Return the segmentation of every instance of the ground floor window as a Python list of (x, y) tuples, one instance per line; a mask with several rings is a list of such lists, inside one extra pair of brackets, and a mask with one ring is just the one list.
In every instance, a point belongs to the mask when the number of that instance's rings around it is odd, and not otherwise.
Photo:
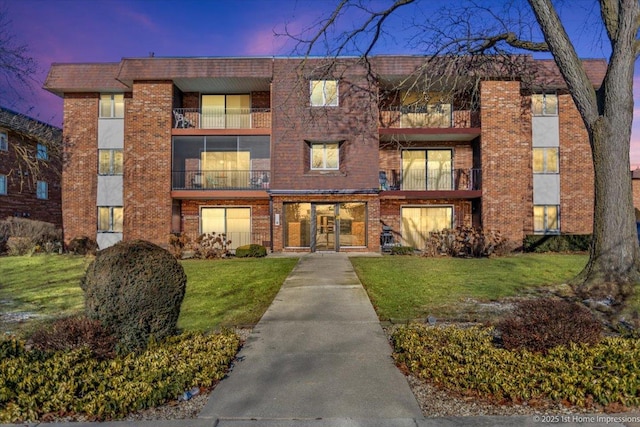
[(453, 224), (453, 206), (418, 206), (416, 207), (402, 207), (401, 212), (402, 233), (403, 244), (418, 249), (424, 249), (425, 242), (431, 232), (452, 228)]
[(311, 217), (311, 203), (286, 203), (284, 206), (284, 241), (286, 247), (311, 247), (311, 229), (310, 225)]
[(100, 206), (98, 209), (98, 232), (123, 232), (123, 207)]
[(226, 234), (226, 238), (231, 241), (230, 249), (234, 249), (240, 246), (251, 244), (251, 209), (247, 207), (202, 207), (200, 216), (201, 220), (200, 229), (201, 233), (207, 233)]
[(534, 232), (541, 234), (555, 234), (560, 232), (559, 224), (559, 206), (555, 205), (536, 205), (534, 208)]

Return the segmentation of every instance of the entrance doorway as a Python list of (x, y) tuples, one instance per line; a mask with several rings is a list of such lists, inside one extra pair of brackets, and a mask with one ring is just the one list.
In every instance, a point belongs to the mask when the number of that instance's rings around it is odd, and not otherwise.
[(314, 204), (316, 221), (315, 240), (315, 251), (336, 251), (336, 204)]

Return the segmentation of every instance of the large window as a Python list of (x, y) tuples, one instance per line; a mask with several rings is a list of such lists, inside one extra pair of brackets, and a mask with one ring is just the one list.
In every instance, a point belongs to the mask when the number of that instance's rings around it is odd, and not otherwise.
[(102, 206), (98, 208), (98, 232), (123, 232), (123, 208), (121, 207)]
[(310, 80), (310, 100), (311, 106), (317, 107), (332, 106), (338, 106), (338, 80)]
[(99, 151), (99, 169), (98, 173), (101, 175), (123, 175), (123, 151), (114, 149), (103, 149)]
[(8, 136), (7, 132), (3, 132), (0, 132), (0, 151), (7, 151), (8, 149)]
[(226, 239), (231, 241), (230, 249), (234, 249), (240, 246), (246, 245), (251, 243), (251, 212), (250, 208), (222, 207), (203, 207), (201, 210), (201, 233), (207, 233), (226, 234)]
[(284, 221), (285, 247), (311, 247), (311, 203), (286, 203), (284, 206)]
[(6, 195), (7, 193), (7, 176), (5, 175), (0, 174), (0, 195)]
[(240, 94), (236, 95), (202, 95), (201, 101), (202, 105), (202, 115), (201, 128), (224, 128), (239, 129), (251, 127), (251, 102), (249, 94)]
[(339, 169), (339, 142), (313, 142), (311, 145), (311, 170), (335, 170)]
[(533, 94), (531, 98), (532, 98), (532, 114), (535, 116), (554, 116), (558, 114), (558, 102), (556, 94)]
[(48, 151), (47, 146), (46, 146), (42, 144), (37, 144), (36, 158), (40, 160), (48, 160)]
[(537, 147), (533, 149), (533, 173), (559, 173), (559, 154), (558, 147)]
[(402, 153), (402, 190), (453, 190), (452, 169), (453, 157), (452, 150), (446, 149), (436, 149), (432, 150), (404, 150)]
[(559, 207), (556, 205), (536, 205), (534, 208), (534, 232), (540, 234), (555, 234), (559, 233)]
[(453, 207), (449, 206), (420, 206), (416, 207), (405, 207), (401, 208), (402, 236), (405, 245), (420, 249), (424, 249), (426, 240), (431, 232), (452, 228), (453, 222)]
[(48, 199), (48, 183), (44, 181), (37, 181), (36, 192), (36, 197), (39, 199)]
[(100, 94), (100, 118), (124, 118), (124, 94)]

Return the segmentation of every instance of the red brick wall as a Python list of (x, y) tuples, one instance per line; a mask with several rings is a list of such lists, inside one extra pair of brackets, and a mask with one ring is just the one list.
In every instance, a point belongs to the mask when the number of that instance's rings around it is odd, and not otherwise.
[(520, 83), (516, 81), (483, 81), (481, 85), (481, 121), (482, 125), (481, 146), (482, 187), (483, 191), (482, 204), (482, 221), (484, 229), (501, 231), (502, 235), (515, 242), (522, 243), (523, 229), (530, 227), (532, 207), (531, 136), (531, 116), (526, 101), (520, 94)]
[(123, 240), (144, 239), (166, 247), (171, 229), (172, 201), (170, 194), (171, 184), (171, 139), (173, 83), (169, 81), (158, 81), (150, 82), (140, 81), (133, 84), (133, 98), (125, 105), (124, 168), (124, 227)]
[[(273, 113), (272, 134), (272, 189), (373, 189), (378, 187), (378, 169), (371, 166), (378, 164), (377, 106), (373, 102), (372, 93), (358, 88), (365, 87), (367, 83), (362, 69), (347, 69), (336, 72), (335, 76), (339, 77), (339, 107), (309, 107), (309, 79), (327, 79), (324, 75), (314, 75), (315, 63), (312, 59), (307, 64), (308, 68), (301, 73), (297, 73), (298, 60), (277, 60), (274, 64), (274, 80), (272, 84), (272, 109)], [(309, 146), (304, 140), (319, 141), (344, 141), (340, 149), (340, 171), (311, 171), (309, 163)]]
[(558, 95), (560, 142), (560, 194), (561, 198), (560, 217), (560, 225), (562, 233), (571, 234), (588, 234), (592, 233), (594, 194), (594, 176), (592, 159), (588, 136), (582, 120), (570, 95)]
[(65, 143), (65, 161), (62, 178), (62, 203), (64, 238), (66, 243), (76, 237), (85, 236), (95, 239), (97, 230), (97, 210), (96, 206), (97, 194), (97, 141), (98, 107), (99, 93), (90, 93), (88, 94), (66, 94), (64, 100), (64, 125), (63, 136)]
[(19, 216), (34, 220), (52, 223), (58, 227), (62, 227), (61, 194), (60, 162), (50, 157), (49, 161), (42, 161), (42, 166), (36, 179), (48, 182), (48, 199), (37, 199), (36, 194), (36, 185), (32, 174), (24, 175), (27, 167), (20, 168), (20, 164), (24, 164), (15, 151), (16, 147), (26, 148), (32, 152), (36, 152), (37, 142), (24, 137), (6, 128), (0, 128), (8, 133), (8, 151), (0, 151), (0, 174), (7, 176), (7, 195), (0, 195), (0, 220), (10, 216)]

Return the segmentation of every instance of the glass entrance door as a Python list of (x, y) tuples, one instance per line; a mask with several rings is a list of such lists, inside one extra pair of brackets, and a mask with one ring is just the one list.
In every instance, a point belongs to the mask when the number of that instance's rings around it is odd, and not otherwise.
[(315, 251), (336, 251), (336, 212), (335, 214), (336, 204), (315, 204), (315, 221), (316, 225), (315, 230)]

